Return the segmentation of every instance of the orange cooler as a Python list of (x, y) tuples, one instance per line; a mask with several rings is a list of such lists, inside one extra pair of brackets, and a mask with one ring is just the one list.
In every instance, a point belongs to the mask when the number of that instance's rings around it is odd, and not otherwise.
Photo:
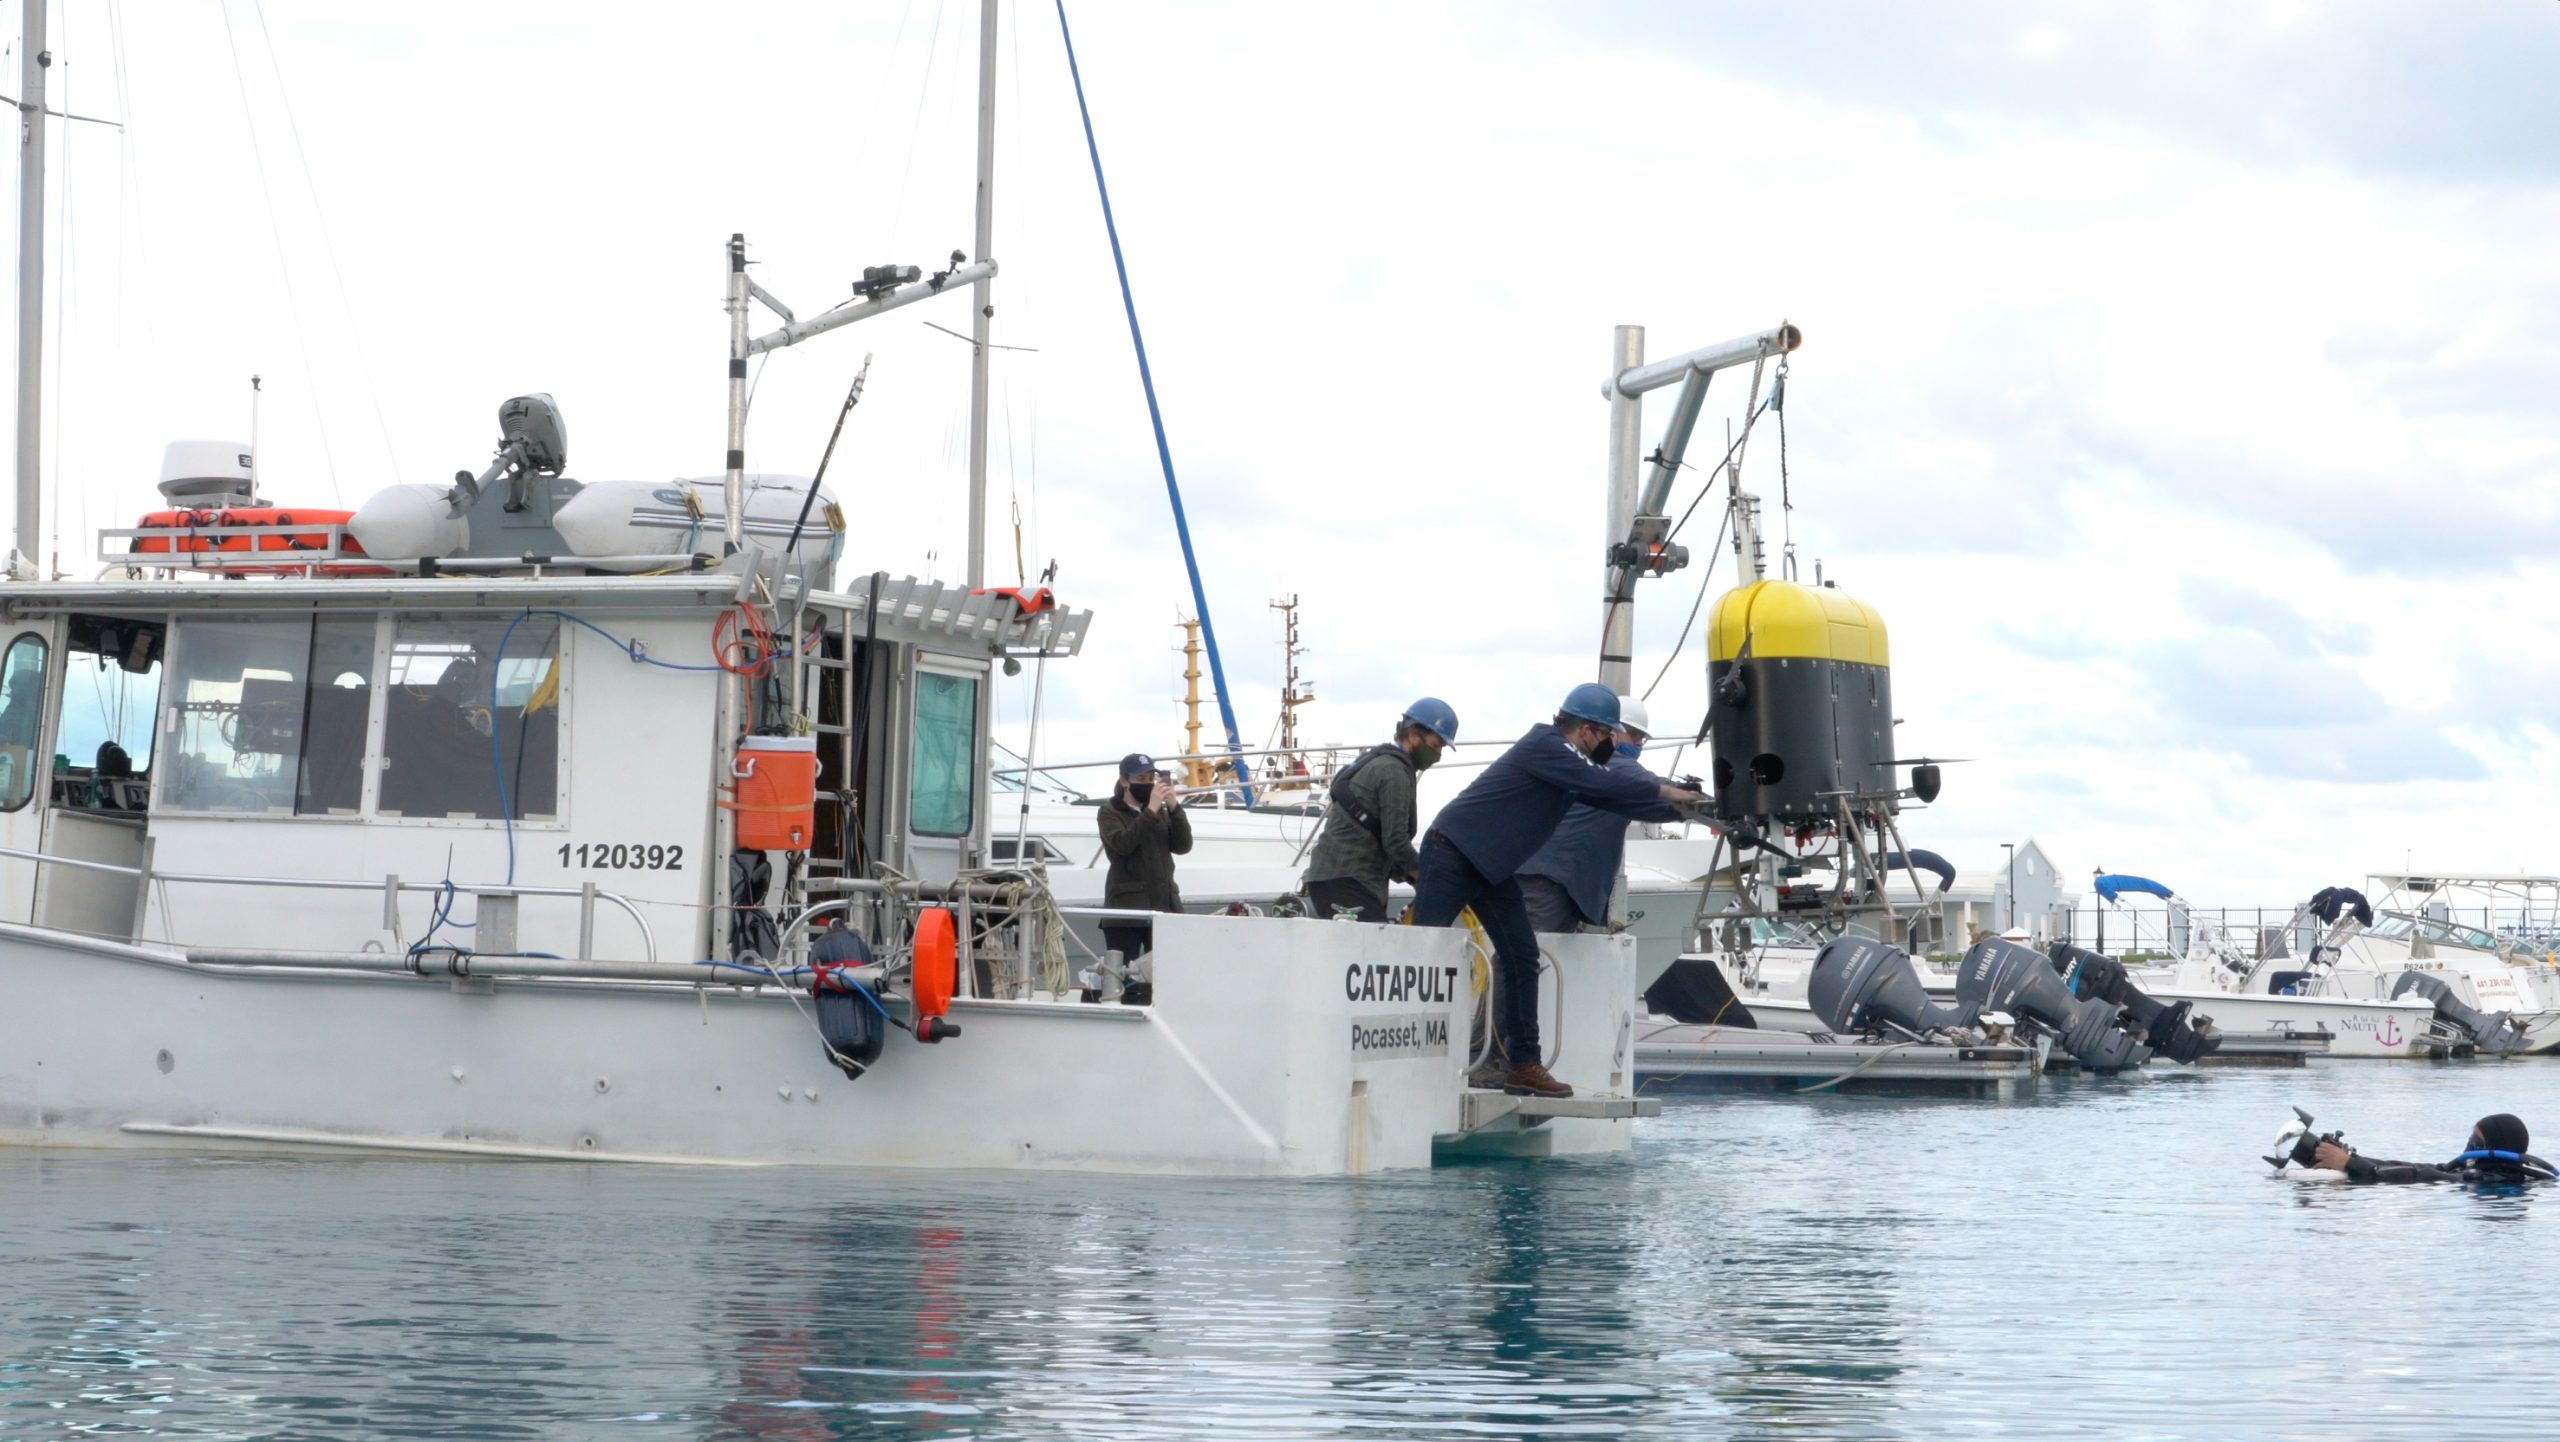
[(809, 850), (814, 832), (814, 801), (817, 760), (814, 737), (775, 737), (751, 736), (740, 739), (733, 765), (736, 796), (736, 843), (738, 848), (767, 851), (802, 851)]

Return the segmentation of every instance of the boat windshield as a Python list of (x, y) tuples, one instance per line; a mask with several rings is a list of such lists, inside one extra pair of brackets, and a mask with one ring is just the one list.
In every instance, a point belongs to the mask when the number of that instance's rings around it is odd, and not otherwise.
[(2387, 911), (2377, 917), (2375, 925), (2367, 929), (2371, 935), (2388, 939), (2420, 939), (2435, 944), (2492, 952), (2499, 950), (2498, 940), (2489, 932), (2435, 918)]

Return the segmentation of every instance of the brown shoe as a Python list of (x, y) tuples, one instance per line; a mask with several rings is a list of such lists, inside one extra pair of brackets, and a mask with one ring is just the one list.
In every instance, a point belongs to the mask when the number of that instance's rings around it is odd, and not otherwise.
[(1510, 1095), (1567, 1098), (1573, 1096), (1573, 1088), (1555, 1078), (1543, 1065), (1533, 1063), (1512, 1068), (1503, 1076), (1503, 1090)]

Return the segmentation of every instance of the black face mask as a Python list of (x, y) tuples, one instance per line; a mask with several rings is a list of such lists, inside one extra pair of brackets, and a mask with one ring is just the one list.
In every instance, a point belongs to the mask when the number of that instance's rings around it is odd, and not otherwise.
[(1152, 784), (1138, 784), (1128, 787), (1129, 800), (1133, 806), (1143, 807), (1149, 803), (1154, 789)]
[(1597, 741), (1590, 746), (1582, 749), (1587, 758), (1595, 764), (1605, 764), (1614, 753), (1615, 745), (1614, 736), (1604, 732)]
[(1428, 769), (1442, 757), (1442, 747), (1426, 741), (1410, 753), (1410, 758), (1416, 771)]

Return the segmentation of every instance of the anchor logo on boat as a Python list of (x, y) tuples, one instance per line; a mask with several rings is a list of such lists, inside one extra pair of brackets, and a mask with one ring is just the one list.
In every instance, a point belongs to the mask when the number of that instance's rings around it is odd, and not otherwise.
[(2396, 1047), (2402, 1043), (2403, 1037), (2398, 1027), (2396, 1017), (2386, 1016), (2377, 1032), (2377, 1039), (2380, 1044), (2387, 1047)]

